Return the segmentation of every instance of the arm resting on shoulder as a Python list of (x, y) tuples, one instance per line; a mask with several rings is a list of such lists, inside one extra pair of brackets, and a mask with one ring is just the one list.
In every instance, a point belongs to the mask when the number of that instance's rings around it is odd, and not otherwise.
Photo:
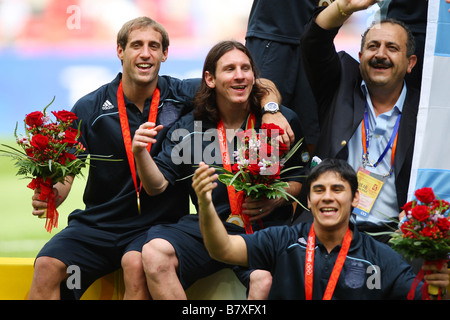
[[(291, 127), (289, 123), (280, 111), (275, 113), (267, 113), (263, 114), (262, 119), (263, 123), (275, 123), (284, 130), (284, 134), (281, 138), (284, 143), (289, 147), (295, 140), (295, 136)], [(267, 94), (262, 98), (261, 103), (261, 108), (263, 108), (267, 103), (271, 102), (275, 102), (279, 105), (281, 105), (282, 99), (281, 95), (276, 86), (270, 79), (261, 78), (257, 80), (259, 85), (267, 89)]]

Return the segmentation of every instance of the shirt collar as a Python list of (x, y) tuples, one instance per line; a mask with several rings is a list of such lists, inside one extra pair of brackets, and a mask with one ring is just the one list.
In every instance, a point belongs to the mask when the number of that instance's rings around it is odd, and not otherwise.
[[(407, 88), (405, 80), (403, 83), (403, 87), (400, 95), (396, 103), (395, 104), (394, 109), (397, 109), (400, 113), (403, 111), (404, 103), (406, 98)], [(364, 80), (362, 80), (361, 85), (361, 90), (366, 98), (366, 100), (370, 107), (373, 108), (369, 92), (368, 91), (367, 86)]]

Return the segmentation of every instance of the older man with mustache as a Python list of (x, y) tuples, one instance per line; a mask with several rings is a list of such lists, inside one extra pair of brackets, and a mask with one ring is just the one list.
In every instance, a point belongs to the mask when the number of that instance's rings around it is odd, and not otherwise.
[[(404, 78), (406, 74), (411, 72), (418, 58), (414, 55), (414, 39), (409, 29), (401, 21), (385, 20), (377, 22), (367, 29), (362, 38), (359, 56), (360, 63), (344, 52), (336, 52), (333, 41), (340, 28), (354, 12), (366, 9), (377, 2), (374, 0), (337, 0), (327, 7), (318, 9), (303, 34), (302, 45), (306, 71), (318, 104), (321, 134), (314, 154), (321, 158), (338, 158), (346, 160), (358, 173), (362, 201), (354, 211), (353, 219), (360, 230), (377, 232), (389, 230), (387, 225), (392, 224), (392, 218), (397, 218), (407, 197), (413, 153), (419, 93), (405, 83)], [(379, 237), (378, 240), (387, 241), (389, 237)]]

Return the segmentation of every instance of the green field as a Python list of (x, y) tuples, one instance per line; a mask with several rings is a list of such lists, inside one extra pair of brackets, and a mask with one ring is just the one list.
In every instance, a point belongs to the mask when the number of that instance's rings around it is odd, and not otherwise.
[[(30, 180), (16, 176), (17, 169), (14, 165), (14, 161), (8, 157), (0, 156), (0, 257), (35, 257), (39, 250), (50, 238), (67, 225), (67, 215), (76, 208), (83, 208), (82, 195), (87, 176), (76, 178), (70, 194), (64, 203), (58, 208), (59, 216), (59, 225), (57, 229), (53, 229), (50, 235), (44, 228), (45, 223), (45, 219), (40, 219), (32, 215), (31, 200), (34, 191), (26, 187)], [(5, 143), (14, 146), (14, 142), (10, 140), (0, 139), (0, 143)]]

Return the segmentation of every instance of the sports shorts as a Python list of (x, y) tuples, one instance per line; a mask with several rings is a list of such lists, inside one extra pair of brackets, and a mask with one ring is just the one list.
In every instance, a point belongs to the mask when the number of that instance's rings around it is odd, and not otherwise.
[[(250, 274), (253, 270), (241, 267), (237, 267), (217, 261), (211, 258), (204, 245), (202, 235), (200, 229), (197, 215), (184, 216), (176, 224), (162, 224), (152, 227), (147, 233), (147, 237), (145, 243), (157, 238), (166, 240), (174, 247), (179, 263), (178, 277), (184, 289), (188, 289), (196, 280), (205, 277), (225, 268), (231, 268), (235, 273), (241, 282), (248, 288)], [(229, 234), (240, 234), (245, 233), (244, 229), (233, 224), (225, 223), (224, 224)]]
[(80, 287), (69, 288), (65, 281), (61, 283), (61, 299), (80, 299), (82, 295), (96, 279), (115, 271), (121, 267), (121, 260), (124, 254), (129, 251), (141, 251), (146, 238), (146, 231), (134, 231), (124, 234), (119, 234), (84, 225), (71, 223), (48, 241), (37, 255), (37, 258), (44, 256), (52, 257), (61, 261), (68, 266), (74, 266), (79, 267), (80, 273)]

